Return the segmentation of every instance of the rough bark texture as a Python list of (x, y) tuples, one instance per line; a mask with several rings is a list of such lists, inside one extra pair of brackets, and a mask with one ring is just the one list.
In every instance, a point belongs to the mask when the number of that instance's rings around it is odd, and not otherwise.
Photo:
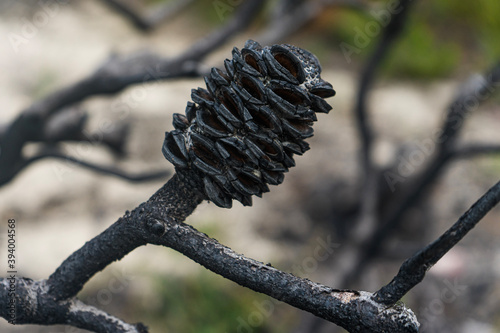
[[(270, 296), (335, 323), (353, 332), (417, 332), (419, 324), (413, 312), (402, 305), (384, 306), (373, 301), (371, 293), (360, 291), (338, 290), (295, 276), (241, 255), (188, 225), (182, 222), (204, 198), (198, 190), (202, 185), (198, 174), (187, 172), (174, 176), (146, 202), (126, 214), (106, 230), (70, 256), (47, 280), (35, 281), (25, 278), (17, 278), (13, 281), (16, 291), (16, 324), (34, 323), (47, 325), (58, 324), (67, 324), (99, 332), (147, 332), (146, 326), (128, 324), (100, 310), (82, 303), (75, 296), (92, 276), (114, 261), (118, 260), (137, 247), (148, 243), (171, 247), (216, 273), (241, 285)], [(10, 284), (9, 279), (1, 279), (0, 298), (8, 299)], [(0, 315), (6, 319), (9, 314), (9, 308), (1, 307)]]
[(180, 181), (179, 176), (175, 175), (147, 201), (136, 208), (132, 212), (128, 212), (110, 227), (98, 236), (67, 258), (49, 278), (47, 284), (50, 293), (57, 301), (73, 297), (80, 291), (85, 283), (95, 274), (114, 261), (119, 260), (136, 248), (146, 244), (157, 237), (162, 235), (164, 229), (163, 222), (180, 223), (191, 213), (202, 200), (200, 195), (195, 188), (196, 183), (188, 183)]

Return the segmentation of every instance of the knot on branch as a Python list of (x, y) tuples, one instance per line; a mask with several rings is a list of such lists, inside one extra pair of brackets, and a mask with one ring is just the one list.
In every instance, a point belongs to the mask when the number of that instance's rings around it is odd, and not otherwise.
[(189, 171), (202, 181), (200, 189), (205, 197), (220, 207), (230, 208), (234, 198), (246, 206), (252, 205), (252, 195), (260, 196), (269, 190), (268, 185), (278, 185), (283, 181), (285, 172), (295, 165), (293, 154), (301, 155), (310, 148), (305, 139), (313, 135), (312, 125), (316, 119), (316, 112), (328, 113), (332, 107), (323, 99), (336, 94), (331, 85), (320, 78), (321, 68), (318, 60), (311, 52), (286, 44), (263, 47), (257, 42), (249, 40), (241, 51), (234, 47), (232, 54), (233, 58), (225, 60), (225, 71), (213, 67), (210, 74), (205, 79), (207, 90), (202, 88), (192, 90), (192, 102), (188, 102), (185, 114), (174, 114), (173, 125), (175, 130), (167, 132), (163, 146), (163, 154), (175, 167), (179, 175)]
[(145, 223), (145, 226), (148, 232), (158, 237), (161, 237), (166, 231), (166, 226), (164, 222), (160, 220), (153, 218), (148, 218)]

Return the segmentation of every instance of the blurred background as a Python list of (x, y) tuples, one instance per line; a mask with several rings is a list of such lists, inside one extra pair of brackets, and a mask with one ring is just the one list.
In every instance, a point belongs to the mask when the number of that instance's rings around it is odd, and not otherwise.
[[(393, 1), (274, 1), (267, 1), (246, 29), (233, 35), (201, 61), (200, 73), (221, 64), (235, 46), (241, 49), (248, 38), (267, 43), (291, 43), (317, 54), (323, 68), (323, 78), (331, 83), (338, 94), (327, 101), (334, 107), (329, 115), (319, 114), (309, 152), (286, 174), (284, 183), (245, 208), (236, 202), (230, 211), (205, 202), (186, 221), (241, 254), (335, 288), (351, 288), (374, 291), (390, 281), (406, 258), (442, 233), (500, 178), (500, 156), (488, 153), (466, 155), (444, 162), (441, 171), (405, 210), (400, 222), (382, 242), (383, 248), (363, 263), (363, 271), (353, 270), (353, 251), (365, 230), (360, 222), (366, 178), (360, 159), (361, 143), (355, 111), (361, 75), (381, 39)], [(167, 59), (178, 55), (229, 22), (245, 1), (100, 1), (0, 1), (0, 134), (26, 109), (49, 95), (91, 75), (98, 67), (122, 55), (150, 52)], [(393, 188), (384, 195), (381, 211), (396, 201), (394, 191), (411, 191), (412, 181), (432, 158), (436, 135), (446, 117), (446, 110), (472, 76), (488, 72), (500, 60), (500, 2), (493, 0), (462, 2), (447, 0), (412, 1), (403, 28), (377, 67), (366, 104), (371, 128), (373, 163), (381, 170), (398, 170), (396, 179), (381, 171), (381, 188)], [(142, 322), (150, 327), (150, 332), (343, 332), (339, 327), (219, 277), (171, 249), (149, 246), (137, 249), (92, 278), (79, 295), (81, 299), (131, 323)], [(45, 158), (33, 163), (0, 187), (0, 220), (17, 219), (18, 275), (38, 279), (47, 278), (71, 253), (149, 197), (171, 176), (167, 175), (148, 181), (132, 182), (85, 168), (66, 160)], [(202, 77), (184, 77), (131, 85), (117, 94), (91, 96), (68, 107), (85, 122), (83, 133), (94, 139), (56, 143), (62, 152), (91, 164), (107, 165), (133, 175), (173, 169), (160, 153), (165, 131), (171, 130), (172, 113), (182, 113), (194, 87), (205, 86)], [(500, 211), (497, 207), (457, 246), (430, 270), (424, 281), (402, 299), (418, 316), (424, 332), (500, 332), (500, 235), (499, 222)], [(500, 97), (496, 89), (464, 118), (458, 144), (500, 145)], [(75, 328), (62, 326), (10, 325), (0, 318), (0, 332), (84, 332)], [(47, 143), (33, 142), (22, 148), (26, 157), (38, 153)], [(6, 250), (2, 245), (0, 267), (5, 272)], [(5, 225), (0, 226), (1, 244), (5, 244)], [(141, 28), (137, 17), (150, 24)]]

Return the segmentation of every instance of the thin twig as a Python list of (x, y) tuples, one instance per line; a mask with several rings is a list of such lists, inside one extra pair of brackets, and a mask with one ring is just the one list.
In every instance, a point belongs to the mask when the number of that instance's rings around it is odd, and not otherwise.
[(453, 103), (448, 107), (448, 111), (440, 132), (440, 135), (437, 142), (437, 147), (439, 151), (446, 151), (445, 154), (452, 149), (464, 124), (470, 113), (497, 91), (500, 86), (500, 63), (498, 63), (484, 75), (477, 74), (472, 76), (461, 86)]
[[(104, 146), (108, 148), (115, 154), (119, 156), (124, 156), (126, 143), (130, 128), (131, 123), (124, 121), (118, 122), (108, 128), (99, 130), (95, 132), (90, 133), (84, 129), (88, 118), (88, 113), (84, 112), (77, 107), (74, 107), (68, 110), (58, 113), (51, 117), (45, 122), (42, 136), (38, 138), (37, 142), (44, 143), (48, 145), (56, 145), (62, 142), (88, 142), (95, 146)], [(0, 129), (0, 138), (3, 134)]]
[(114, 176), (127, 181), (136, 182), (140, 182), (151, 181), (160, 179), (164, 179), (171, 173), (166, 170), (162, 170), (150, 172), (146, 172), (134, 174), (130, 174), (124, 171), (114, 167), (100, 165), (89, 162), (55, 151), (44, 152), (27, 159), (23, 164), (19, 166), (18, 172), (35, 162), (44, 159), (50, 158), (57, 159), (79, 166), (104, 175)]
[(138, 13), (120, 0), (99, 0), (131, 22), (137, 29), (143, 32), (148, 32), (152, 30), (167, 19), (172, 17), (191, 4), (195, 0), (178, 0), (173, 2), (169, 2), (165, 4), (160, 4), (151, 9), (148, 14), (141, 15), (143, 14)]
[(390, 283), (379, 290), (374, 296), (374, 300), (378, 302), (389, 306), (395, 303), (399, 300), (410, 290), (416, 285), (422, 281), (427, 271), (465, 236), (491, 209), (497, 205), (500, 200), (500, 181), (491, 188), (461, 216), (457, 222), (436, 240), (407, 260), (403, 263), (398, 273)]
[[(353, 239), (355, 246), (359, 246), (367, 241), (374, 232), (378, 225), (378, 218), (377, 209), (379, 205), (379, 177), (380, 171), (373, 161), (373, 150), (374, 138), (373, 127), (370, 123), (368, 117), (367, 98), (375, 80), (377, 70), (380, 66), (397, 39), (404, 29), (410, 8), (411, 0), (400, 0), (398, 10), (392, 14), (388, 25), (383, 31), (382, 36), (376, 47), (375, 51), (370, 57), (363, 70), (360, 78), (358, 90), (356, 97), (356, 103), (354, 111), (361, 147), (361, 167), (362, 173), (361, 178), (363, 182), (360, 193), (360, 210), (358, 219), (353, 232)], [(353, 277), (348, 274), (345, 279), (350, 281)]]
[(148, 20), (144, 18), (139, 14), (137, 13), (131, 8), (122, 2), (118, 0), (99, 0), (105, 4), (131, 22), (135, 27), (141, 31), (146, 32), (152, 29), (152, 26)]
[(454, 148), (451, 154), (451, 158), (459, 159), (465, 158), (469, 158), (483, 155), (492, 154), (496, 154), (500, 153), (500, 144), (482, 144), (478, 143), (476, 144), (468, 144), (458, 147)]

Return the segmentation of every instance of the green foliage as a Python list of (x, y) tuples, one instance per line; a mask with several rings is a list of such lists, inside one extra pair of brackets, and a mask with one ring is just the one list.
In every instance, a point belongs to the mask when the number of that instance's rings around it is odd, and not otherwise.
[(56, 86), (59, 81), (59, 79), (55, 72), (47, 68), (38, 73), (38, 74), (31, 83), (28, 87), (29, 93), (34, 100), (42, 98), (54, 90)]
[[(208, 24), (213, 28), (218, 26), (222, 24), (221, 17), (222, 19), (226, 18), (234, 13), (234, 10), (231, 10), (231, 7), (226, 7), (222, 8), (218, 11), (216, 10), (217, 2), (211, 1), (199, 1), (194, 3), (194, 10), (197, 18), (201, 18), (204, 22)], [(228, 1), (222, 1), (223, 5)]]
[(172, 0), (146, 0), (146, 5), (155, 4), (165, 3), (172, 2)]
[(394, 77), (428, 78), (443, 77), (452, 73), (457, 67), (461, 58), (460, 46), (453, 42), (438, 41), (430, 29), (422, 24), (411, 24), (403, 38), (394, 46), (385, 62), (383, 68), (384, 74)]
[(442, 1), (428, 2), (423, 3), (420, 11), (422, 15), (426, 15), (434, 28), (441, 37), (446, 36), (450, 39), (455, 39), (459, 41), (461, 46), (461, 51), (481, 66), (490, 66), (493, 62), (497, 61), (500, 54), (500, 43), (498, 43), (498, 37), (500, 33), (500, 21), (497, 14), (500, 13), (500, 2), (496, 0), (480, 0), (472, 2), (465, 1), (443, 0)]
[[(336, 15), (335, 20), (332, 20), (332, 24), (329, 28), (330, 32), (334, 34), (334, 35), (338, 41), (344, 41), (350, 44), (355, 44), (354, 41), (356, 34), (355, 28), (363, 29), (367, 23), (371, 18), (358, 12), (350, 10), (346, 10)], [(366, 53), (366, 51), (361, 53)]]
[(238, 8), (243, 2), (228, 0), (216, 0), (212, 1), (201, 1), (195, 2), (194, 7), (195, 12), (197, 17), (201, 18), (204, 22), (209, 24), (211, 28), (219, 27), (220, 26), (234, 15)]
[[(140, 315), (148, 318), (142, 320), (151, 326), (153, 331), (164, 332), (182, 332), (215, 333), (235, 331), (242, 321), (246, 321), (249, 313), (256, 310), (254, 302), (265, 298), (261, 295), (227, 281), (206, 271), (202, 271), (198, 274), (185, 277), (160, 276), (154, 280), (154, 288), (158, 297), (154, 307), (142, 310), (147, 312)], [(255, 333), (264, 332), (261, 326), (251, 326)]]
[[(408, 25), (398, 41), (392, 47), (382, 70), (386, 76), (395, 77), (434, 78), (448, 75), (456, 66), (459, 60), (459, 48), (452, 42), (444, 43), (437, 41), (431, 28), (419, 21), (415, 21)], [(353, 51), (349, 56), (351, 60), (364, 62), (373, 53), (375, 47), (379, 41), (384, 24), (373, 16), (350, 11), (346, 11), (341, 13), (333, 28), (339, 44), (344, 43), (350, 47), (348, 51)], [(375, 29), (379, 29), (380, 33), (374, 33)]]
[(485, 158), (479, 162), (483, 167), (483, 172), (488, 176), (493, 177), (497, 177), (500, 172), (500, 157), (499, 157), (495, 155), (492, 155)]
[[(384, 74), (391, 77), (433, 78), (447, 76), (460, 67), (487, 68), (499, 59), (500, 51), (500, 44), (497, 39), (500, 34), (500, 21), (497, 16), (500, 11), (500, 1), (494, 0), (479, 0), (473, 2), (450, 0), (414, 2), (409, 18), (408, 24), (391, 51), (383, 69)], [(359, 40), (360, 31), (365, 35), (368, 25), (378, 22), (380, 27), (384, 25), (370, 12), (357, 12), (350, 10), (342, 10), (335, 13), (327, 32), (335, 38), (334, 47), (344, 42), (357, 48), (357, 52), (352, 54), (352, 60), (363, 63), (372, 52), (381, 35), (369, 36), (366, 45), (360, 45)], [(379, 6), (376, 12), (384, 11), (386, 1), (378, 1)]]

